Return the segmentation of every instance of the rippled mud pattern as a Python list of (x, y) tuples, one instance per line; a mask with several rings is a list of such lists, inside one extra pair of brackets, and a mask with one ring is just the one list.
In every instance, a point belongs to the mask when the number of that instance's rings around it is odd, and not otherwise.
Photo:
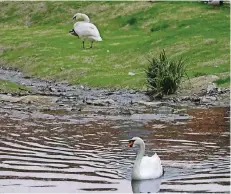
[[(104, 192), (121, 193), (144, 192), (170, 192), (229, 193), (230, 183), (230, 142), (229, 121), (230, 113), (228, 108), (203, 108), (187, 109), (185, 114), (134, 113), (129, 115), (108, 115), (94, 114), (82, 114), (59, 112), (29, 112), (25, 110), (0, 108), (0, 123), (1, 127), (0, 134), (0, 192), (67, 192)], [(162, 161), (165, 171), (164, 176), (156, 180), (138, 181), (131, 181), (131, 172), (137, 148), (128, 148), (126, 144), (121, 142), (134, 136), (139, 136), (143, 138), (146, 144), (146, 154), (151, 156), (156, 151)]]

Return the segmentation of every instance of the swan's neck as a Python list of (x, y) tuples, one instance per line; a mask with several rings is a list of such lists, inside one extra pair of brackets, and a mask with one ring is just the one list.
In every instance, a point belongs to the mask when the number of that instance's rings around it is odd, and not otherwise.
[(140, 166), (140, 164), (145, 152), (145, 145), (143, 141), (140, 145), (140, 149), (138, 151), (135, 162), (134, 166), (135, 167), (133, 168), (138, 170)]

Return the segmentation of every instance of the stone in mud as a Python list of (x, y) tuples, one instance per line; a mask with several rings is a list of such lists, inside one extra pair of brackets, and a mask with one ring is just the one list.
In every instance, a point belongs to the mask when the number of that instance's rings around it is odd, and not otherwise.
[(108, 92), (104, 94), (107, 96), (109, 96), (114, 94), (114, 92)]
[(217, 100), (217, 98), (213, 96), (205, 96), (201, 98), (201, 102), (204, 103), (210, 103)]
[(190, 101), (191, 100), (190, 96), (184, 96), (180, 99), (183, 101)]
[(155, 112), (158, 114), (172, 114), (174, 112), (174, 108), (167, 106), (162, 106), (158, 108)]
[(173, 114), (179, 114), (181, 116), (182, 114), (182, 116), (186, 114), (187, 113), (187, 109), (175, 109), (173, 112)]
[(21, 98), (20, 101), (24, 103), (39, 104), (43, 104), (48, 105), (56, 103), (57, 99), (56, 97), (44, 96), (33, 95), (29, 95), (27, 96), (19, 97)]
[(57, 92), (56, 88), (49, 86), (48, 88), (50, 92)]
[(190, 101), (193, 102), (200, 102), (201, 99), (199, 97), (195, 96), (194, 97), (190, 97)]
[(113, 104), (116, 102), (114, 100), (110, 99), (99, 99), (97, 100), (86, 100), (86, 104), (90, 105), (99, 106), (110, 106), (108, 105)]
[(0, 101), (1, 101), (5, 102), (3, 101), (7, 102), (16, 103), (20, 101), (20, 97), (13, 97), (10, 95), (0, 94)]
[(223, 94), (229, 92), (231, 90), (228, 88), (218, 88), (217, 92), (219, 93), (217, 94)]
[(218, 89), (219, 88), (217, 88), (215, 83), (212, 83), (208, 85), (207, 90), (207, 94), (212, 94), (217, 93)]
[(168, 104), (167, 102), (156, 101), (158, 102), (150, 102), (142, 101), (138, 101), (138, 104), (143, 105), (150, 107), (157, 107), (165, 105), (169, 105)]
[(41, 104), (50, 105), (56, 103), (57, 99), (56, 97), (45, 96), (35, 95), (30, 95), (18, 97), (14, 97), (6, 95), (0, 95), (0, 99), (1, 101), (5, 101), (13, 103), (17, 103), (34, 104)]

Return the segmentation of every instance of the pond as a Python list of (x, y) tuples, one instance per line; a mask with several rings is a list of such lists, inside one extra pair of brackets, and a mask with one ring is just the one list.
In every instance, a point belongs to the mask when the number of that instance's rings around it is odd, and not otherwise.
[[(195, 108), (187, 110), (187, 115), (157, 115), (151, 114), (118, 116), (110, 117), (106, 116), (98, 117), (72, 115), (68, 117), (64, 115), (55, 116), (47, 113), (42, 116), (35, 116), (35, 114), (25, 114), (15, 111), (10, 114), (1, 110), (0, 121), (1, 128), (0, 133), (0, 192), (20, 193), (25, 192), (51, 192), (56, 193), (63, 192), (68, 193), (95, 192), (117, 193), (150, 192), (170, 192), (229, 193), (230, 185), (230, 155), (229, 108)], [(156, 152), (161, 159), (166, 173), (159, 179), (143, 181), (131, 181), (131, 170), (134, 162), (137, 149), (128, 147), (122, 140), (126, 140), (134, 136), (140, 136), (146, 143), (146, 155), (150, 156)]]

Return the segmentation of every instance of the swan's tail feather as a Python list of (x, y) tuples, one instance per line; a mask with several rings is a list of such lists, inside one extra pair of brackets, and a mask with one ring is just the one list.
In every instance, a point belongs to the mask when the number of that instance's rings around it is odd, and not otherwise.
[(97, 39), (95, 40), (99, 41), (103, 41), (101, 37), (97, 37)]

